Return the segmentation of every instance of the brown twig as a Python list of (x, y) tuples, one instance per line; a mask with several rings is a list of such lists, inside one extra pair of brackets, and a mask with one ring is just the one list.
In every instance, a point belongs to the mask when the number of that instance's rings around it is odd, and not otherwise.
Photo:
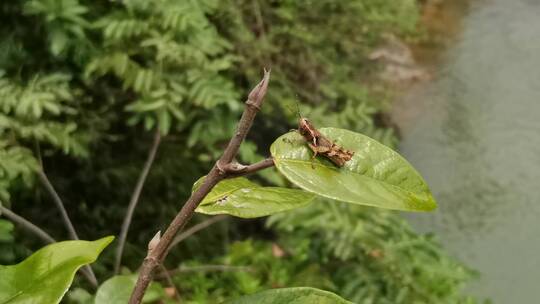
[(264, 40), (266, 40), (266, 35), (265, 26), (264, 22), (261, 8), (259, 3), (258, 0), (252, 0), (252, 4), (254, 12), (253, 11), (256, 20), (256, 24), (258, 29), (259, 38), (260, 37)]
[(140, 270), (138, 279), (129, 301), (130, 304), (140, 304), (148, 286), (153, 278), (153, 274), (156, 268), (162, 263), (175, 236), (186, 224), (192, 216), (198, 205), (217, 183), (227, 177), (227, 172), (222, 169), (229, 165), (233, 160), (237, 154), (239, 148), (246, 136), (253, 123), (255, 117), (260, 109), (267, 90), (270, 74), (270, 72), (265, 70), (264, 76), (260, 83), (251, 91), (246, 102), (246, 106), (238, 124), (237, 130), (231, 139), (226, 149), (221, 157), (207, 175), (202, 184), (190, 197), (168, 227), (154, 250), (150, 251), (144, 260)]
[(67, 229), (71, 239), (78, 240), (79, 238), (66, 210), (63, 202), (50, 181), (42, 168), (41, 168), (37, 172), (39, 178), (41, 182), (51, 196), (57, 208), (61, 214), (62, 219)]
[(120, 235), (119, 236), (115, 259), (114, 273), (118, 274), (121, 264), (122, 256), (128, 232), (133, 215), (135, 209), (139, 200), (144, 184), (154, 161), (158, 149), (161, 141), (161, 137), (159, 129), (156, 129), (152, 145), (148, 154), (148, 156), (135, 187), (131, 197), (121, 229)]
[[(40, 168), (37, 172), (39, 178), (41, 182), (47, 190), (51, 196), (57, 208), (61, 214), (61, 216), (68, 231), (71, 239), (76, 240), (80, 240), (66, 210), (63, 202), (52, 184), (45, 173), (42, 164)], [(88, 265), (83, 267), (83, 274), (85, 270), (88, 274), (88, 278), (93, 287), (97, 289), (98, 282), (96, 277), (91, 267)], [(40, 163), (42, 163), (41, 158), (40, 159)]]
[(0, 201), (0, 214), (29, 231), (33, 233), (41, 239), (48, 244), (56, 242), (56, 240), (43, 230), (29, 221), (22, 217), (18, 215), (9, 209), (3, 206)]
[(176, 303), (180, 303), (181, 300), (179, 291), (173, 281), (170, 272), (162, 265), (164, 264), (160, 264), (160, 267), (162, 271), (163, 277), (167, 282), (167, 283), (174, 291), (174, 299), (178, 302)]
[(204, 229), (209, 226), (220, 221), (227, 219), (229, 217), (226, 215), (217, 215), (219, 216), (214, 216), (206, 220), (191, 227), (174, 238), (170, 246), (170, 248), (174, 247), (185, 239), (203, 229)]
[[(55, 243), (57, 241), (46, 232), (34, 224), (22, 217), (18, 215), (6, 207), (2, 206), (2, 202), (0, 202), (0, 215), (2, 215), (16, 224), (31, 232), (37, 236), (47, 244)], [(94, 277), (87, 268), (82, 268), (81, 272), (88, 281), (92, 283), (95, 279), (95, 275)]]

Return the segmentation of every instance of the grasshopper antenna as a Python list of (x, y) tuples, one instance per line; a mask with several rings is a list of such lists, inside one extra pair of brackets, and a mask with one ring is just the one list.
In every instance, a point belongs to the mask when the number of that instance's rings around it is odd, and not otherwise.
[(296, 99), (295, 103), (296, 105), (296, 109), (295, 109), (292, 107), (288, 105), (286, 106), (291, 112), (296, 114), (299, 117), (297, 118), (302, 118), (302, 116), (300, 110), (299, 103)]
[(299, 95), (297, 94), (296, 93), (296, 98), (295, 102), (296, 106), (296, 113), (299, 119), (302, 118), (302, 117), (299, 105), (299, 101), (298, 99)]
[(303, 117), (300, 110), (299, 101), (299, 96), (300, 95), (296, 94), (296, 102), (297, 112), (298, 118), (302, 118)]
[[(296, 112), (294, 108), (289, 105), (286, 105), (286, 106), (292, 113), (296, 113), (297, 117), (298, 115), (299, 122), (302, 117), (300, 111), (300, 109), (298, 99), (295, 100), (296, 108)], [(289, 131), (297, 131), (296, 129), (292, 129)], [(296, 97), (298, 97), (298, 94), (296, 94)]]
[(296, 112), (298, 116), (298, 118), (302, 118), (302, 116), (300, 110), (299, 103), (300, 102), (296, 101), (296, 108), (297, 112)]

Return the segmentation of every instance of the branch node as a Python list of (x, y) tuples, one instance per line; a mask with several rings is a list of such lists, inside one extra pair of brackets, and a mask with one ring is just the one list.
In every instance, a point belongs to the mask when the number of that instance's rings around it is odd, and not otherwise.
[(217, 162), (216, 163), (216, 167), (217, 167), (220, 174), (221, 175), (226, 175), (226, 176), (238, 174), (243, 172), (247, 170), (249, 166), (244, 165), (236, 161), (231, 162), (224, 165), (222, 165), (219, 161)]
[(151, 253), (149, 253), (144, 259), (143, 264), (149, 265), (153, 268), (158, 265), (160, 264), (157, 257), (156, 257)]
[(219, 174), (221, 175), (225, 175), (227, 173), (226, 164), (224, 167), (221, 163), (221, 160), (218, 160), (216, 163), (216, 167), (218, 171)]
[(258, 111), (262, 110), (261, 109), (261, 108), (257, 103), (257, 102), (251, 99), (249, 99), (246, 101), (246, 105), (250, 106), (254, 108)]
[(249, 167), (247, 166), (237, 162), (232, 162), (227, 165), (226, 168), (227, 173), (233, 173), (231, 174), (240, 173), (244, 171)]

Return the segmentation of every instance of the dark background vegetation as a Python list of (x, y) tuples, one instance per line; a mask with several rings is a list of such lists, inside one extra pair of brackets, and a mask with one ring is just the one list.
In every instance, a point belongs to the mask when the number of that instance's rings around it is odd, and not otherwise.
[[(61, 241), (69, 237), (49, 195), (34, 176), (40, 163), (62, 197), (81, 239), (96, 239), (105, 235), (118, 235), (130, 197), (156, 131), (164, 136), (129, 231), (123, 262), (123, 273), (135, 272), (146, 253), (147, 244), (156, 231), (164, 228), (190, 194), (192, 183), (209, 170), (233, 131), (247, 92), (260, 77), (263, 66), (273, 68), (268, 98), (241, 152), (241, 161), (248, 163), (267, 157), (269, 144), (281, 134), (295, 127), (296, 103), (300, 104), (302, 113), (321, 126), (336, 126), (364, 133), (392, 147), (398, 141), (393, 130), (378, 120), (388, 107), (388, 91), (372, 80), (377, 68), (367, 55), (390, 33), (408, 41), (423, 39), (424, 33), (418, 22), (421, 3), (412, 0), (300, 1), (287, 0), (167, 1), (4, 0), (0, 4), (0, 191), (3, 204), (36, 224)], [(177, 272), (172, 277), (183, 299), (195, 303), (216, 303), (224, 299), (268, 288), (290, 286), (311, 286), (329, 290), (357, 303), (475, 303), (462, 293), (462, 287), (474, 274), (445, 254), (430, 235), (417, 235), (397, 213), (321, 200), (302, 209), (257, 220), (226, 219), (194, 235), (173, 249), (166, 262), (166, 268), (208, 265), (242, 266), (234, 270)], [(44, 244), (32, 236), (0, 219), (0, 261), (3, 265), (19, 261)], [(101, 282), (112, 275), (115, 243), (93, 265)], [(261, 183), (286, 186), (287, 182), (270, 169), (252, 178)], [(93, 292), (84, 280), (77, 280), (76, 286)], [(191, 224), (208, 219), (199, 214)]]

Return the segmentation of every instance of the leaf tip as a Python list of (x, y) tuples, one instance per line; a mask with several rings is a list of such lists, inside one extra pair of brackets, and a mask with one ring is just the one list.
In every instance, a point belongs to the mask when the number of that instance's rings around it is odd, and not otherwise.
[(429, 197), (431, 198), (424, 204), (422, 206), (419, 210), (419, 211), (428, 212), (434, 211), (438, 206), (434, 198), (433, 197)]
[(95, 241), (94, 242), (98, 243), (102, 249), (106, 248), (110, 243), (112, 243), (115, 238), (116, 237), (112, 235), (101, 238)]
[(435, 201), (431, 201), (430, 204), (429, 203), (426, 209), (426, 211), (432, 211), (436, 209), (437, 209), (438, 206), (436, 202)]

